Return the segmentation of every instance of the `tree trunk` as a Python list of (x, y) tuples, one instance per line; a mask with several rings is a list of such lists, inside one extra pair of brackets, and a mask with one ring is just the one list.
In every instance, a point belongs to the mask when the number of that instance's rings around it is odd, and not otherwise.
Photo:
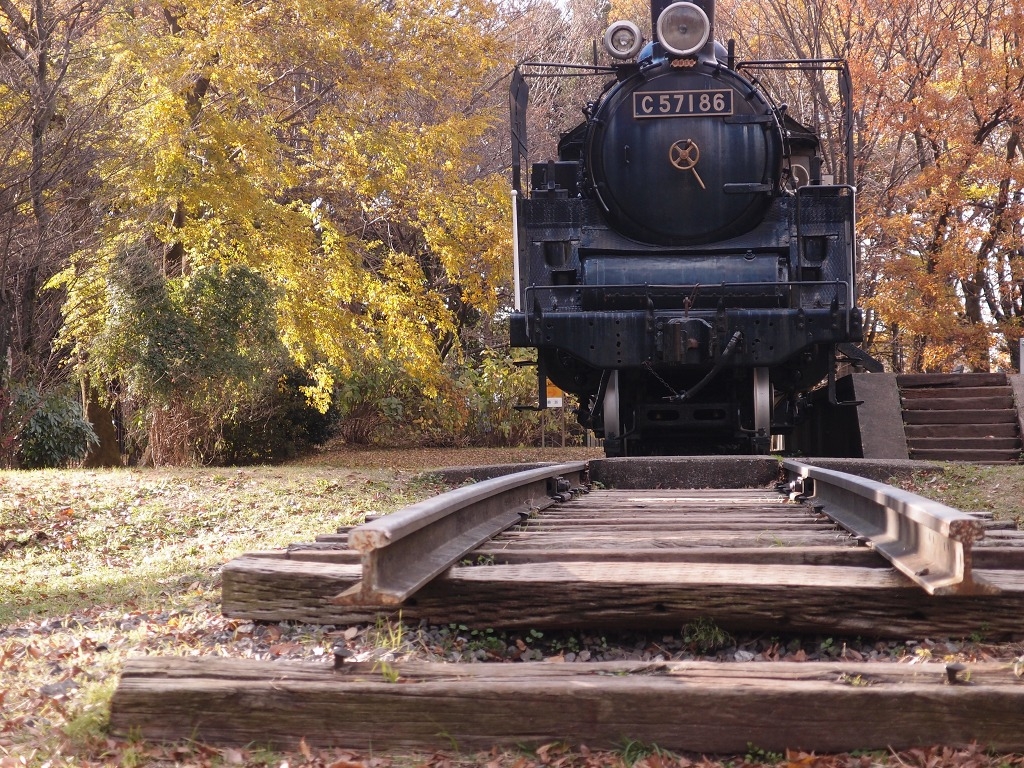
[(87, 468), (118, 467), (122, 465), (121, 450), (111, 409), (104, 405), (100, 399), (100, 392), (93, 387), (89, 392), (86, 408), (86, 417), (100, 441), (97, 445), (91, 448), (84, 461), (83, 466)]

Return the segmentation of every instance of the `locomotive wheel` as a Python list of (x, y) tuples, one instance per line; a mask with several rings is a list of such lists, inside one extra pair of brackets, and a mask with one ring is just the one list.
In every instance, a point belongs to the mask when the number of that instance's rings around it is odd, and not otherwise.
[(760, 454), (766, 454), (770, 451), (771, 436), (772, 396), (772, 389), (770, 381), (769, 369), (765, 367), (758, 367), (753, 370), (754, 398), (754, 435), (753, 440), (754, 452)]
[(606, 440), (614, 440), (620, 437), (622, 431), (621, 426), (619, 380), (619, 371), (611, 370), (608, 377), (603, 403), (604, 432)]

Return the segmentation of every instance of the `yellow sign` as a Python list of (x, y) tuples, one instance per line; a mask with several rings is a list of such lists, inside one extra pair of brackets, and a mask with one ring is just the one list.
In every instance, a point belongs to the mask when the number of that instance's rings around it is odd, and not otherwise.
[(549, 380), (546, 385), (546, 390), (547, 408), (561, 408), (563, 405), (563, 391), (551, 382)]

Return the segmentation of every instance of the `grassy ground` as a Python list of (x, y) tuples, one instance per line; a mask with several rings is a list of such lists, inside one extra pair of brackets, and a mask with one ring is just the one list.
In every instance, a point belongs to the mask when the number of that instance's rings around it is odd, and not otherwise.
[(1005, 465), (977, 466), (962, 464), (943, 464), (917, 473), (911, 480), (900, 485), (905, 488), (926, 497), (936, 499), (964, 511), (990, 512), (997, 519), (1014, 521), (1018, 528), (1024, 529), (1024, 465), (1004, 466)]
[[(625, 744), (617, 753), (595, 753), (554, 744), (540, 751), (465, 755), (375, 756), (305, 750), (287, 756), (250, 750), (216, 749), (197, 744), (158, 745), (109, 738), (104, 730), (107, 706), (124, 659), (133, 654), (213, 654), (256, 657), (318, 656), (329, 653), (338, 631), (374, 642), (373, 627), (347, 628), (333, 632), (308, 627), (262, 626), (226, 619), (219, 614), (219, 566), (244, 551), (279, 547), (343, 525), (360, 522), (367, 512), (386, 512), (437, 492), (437, 486), (416, 476), (423, 470), (446, 466), (585, 458), (594, 451), (523, 451), (331, 451), (293, 466), (245, 469), (0, 472), (0, 768), (17, 766), (186, 765), (358, 766), (486, 764), (499, 768), (523, 768), (534, 765), (725, 765), (698, 758), (666, 755), (649, 745)], [(986, 469), (950, 467), (919, 475), (910, 484), (916, 491), (971, 509), (990, 509), (1019, 521), (1024, 519), (1024, 467)], [(988, 755), (982, 749), (843, 756), (767, 755), (752, 747), (749, 755), (737, 756), (731, 764), (784, 762), (802, 766), (989, 766), (1024, 767), (1024, 758)]]

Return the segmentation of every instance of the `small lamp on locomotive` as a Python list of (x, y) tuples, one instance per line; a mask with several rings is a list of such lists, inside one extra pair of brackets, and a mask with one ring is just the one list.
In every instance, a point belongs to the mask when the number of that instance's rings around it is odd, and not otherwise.
[(611, 56), (616, 59), (625, 60), (634, 58), (640, 51), (643, 45), (643, 37), (638, 27), (630, 21), (618, 21), (608, 27), (603, 38), (605, 46)]

